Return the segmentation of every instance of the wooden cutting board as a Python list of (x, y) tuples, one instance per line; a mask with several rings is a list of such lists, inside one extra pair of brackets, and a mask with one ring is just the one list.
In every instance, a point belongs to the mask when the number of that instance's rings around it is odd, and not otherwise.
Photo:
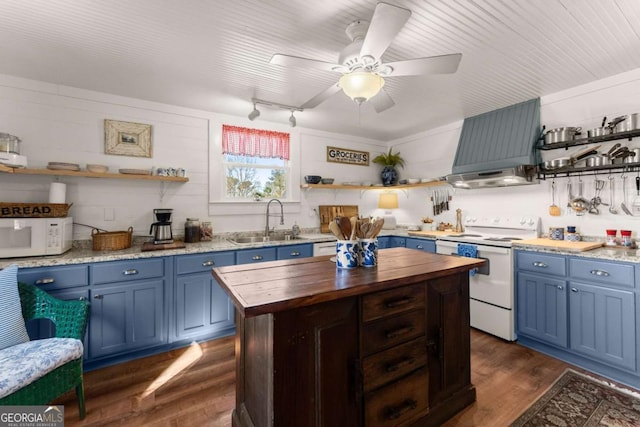
[(321, 233), (330, 233), (328, 225), (336, 216), (345, 217), (359, 216), (358, 205), (320, 205), (319, 208), (320, 221), (321, 229)]
[(449, 231), (427, 230), (429, 231), (408, 231), (409, 236), (431, 237), (436, 237), (463, 234), (459, 232)]
[(598, 248), (603, 246), (605, 242), (593, 242), (581, 241), (575, 242), (564, 240), (553, 240), (546, 238), (536, 238), (534, 239), (530, 239), (514, 241), (514, 245), (519, 245), (536, 246), (554, 249), (566, 250), (567, 251), (582, 252)]
[(155, 244), (152, 242), (145, 242), (142, 247), (142, 251), (152, 251), (159, 250), (176, 249), (185, 248), (186, 246), (183, 241), (175, 241), (175, 242), (163, 244)]

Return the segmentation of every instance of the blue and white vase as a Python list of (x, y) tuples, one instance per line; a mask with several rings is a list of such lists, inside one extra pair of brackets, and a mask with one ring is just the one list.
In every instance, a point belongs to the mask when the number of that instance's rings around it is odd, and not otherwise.
[(398, 180), (398, 174), (394, 167), (389, 166), (385, 166), (381, 173), (381, 179), (384, 187), (385, 186), (391, 186), (396, 184)]
[(357, 240), (338, 240), (336, 244), (336, 264), (337, 268), (348, 269), (354, 268), (358, 267), (359, 263), (359, 246)]
[(368, 239), (359, 239), (360, 258), (359, 260), (360, 266), (367, 267), (373, 267), (377, 266), (378, 244), (377, 238), (372, 238)]

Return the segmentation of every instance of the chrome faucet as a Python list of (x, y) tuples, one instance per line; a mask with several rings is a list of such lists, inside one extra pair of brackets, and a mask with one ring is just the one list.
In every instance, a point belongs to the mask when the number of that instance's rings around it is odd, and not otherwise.
[(269, 225), (270, 209), (270, 204), (275, 201), (276, 202), (280, 204), (280, 211), (281, 209), (280, 216), (280, 225), (284, 225), (284, 218), (283, 205), (281, 201), (277, 199), (272, 199), (267, 203), (266, 218), (266, 222), (265, 233), (264, 237), (269, 237), (270, 229)]

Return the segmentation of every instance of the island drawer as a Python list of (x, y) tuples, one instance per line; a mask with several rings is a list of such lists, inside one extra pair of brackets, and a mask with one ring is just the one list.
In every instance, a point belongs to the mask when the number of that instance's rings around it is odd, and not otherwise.
[(209, 253), (199, 254), (178, 256), (176, 260), (176, 274), (180, 275), (182, 274), (204, 272), (209, 271), (213, 268), (217, 267), (233, 265), (235, 264), (235, 252), (211, 252)]
[(427, 364), (427, 358), (426, 337), (419, 338), (365, 358), (363, 365), (363, 380), (365, 393), (371, 391), (387, 383), (389, 383)]
[(88, 265), (84, 264), (80, 265), (72, 265), (52, 267), (20, 268), (18, 270), (17, 277), (19, 282), (35, 285), (46, 291), (84, 286), (88, 286)]
[(567, 272), (566, 267), (565, 257), (540, 253), (528, 252), (527, 253), (519, 252), (517, 254), (517, 268), (521, 270), (559, 276), (566, 276)]
[(363, 325), (362, 338), (364, 355), (369, 355), (407, 341), (421, 336), (425, 334), (425, 310), (415, 310), (413, 311), (390, 317)]
[(419, 285), (407, 286), (366, 295), (362, 299), (362, 316), (363, 322), (366, 322), (402, 312), (424, 307), (425, 301), (425, 286), (421, 284)]
[(598, 282), (602, 283), (622, 286), (631, 288), (635, 287), (634, 272), (634, 266), (630, 264), (626, 264), (590, 259), (571, 258), (569, 261), (570, 277), (592, 282)]
[(90, 280), (92, 285), (96, 285), (161, 277), (165, 276), (164, 258), (153, 258), (155, 259), (132, 260), (98, 263), (90, 265), (91, 278)]
[(407, 425), (411, 422), (426, 414), (428, 410), (428, 374), (426, 368), (422, 368), (409, 376), (365, 396), (365, 426), (370, 427), (394, 427), (402, 425)]

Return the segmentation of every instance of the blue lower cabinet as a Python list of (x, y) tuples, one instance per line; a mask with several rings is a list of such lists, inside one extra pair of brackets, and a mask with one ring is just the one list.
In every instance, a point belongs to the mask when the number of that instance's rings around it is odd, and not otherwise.
[(378, 239), (378, 248), (381, 249), (389, 248), (390, 246), (390, 236), (379, 236)]
[(544, 342), (561, 347), (567, 347), (567, 302), (566, 281), (545, 276), (526, 273), (517, 273), (517, 331), (518, 335), (525, 335)]
[(434, 240), (421, 239), (415, 238), (405, 238), (405, 247), (407, 248), (420, 250), (428, 252), (435, 253), (436, 251), (436, 245)]
[(268, 248), (251, 249), (241, 250), (236, 253), (236, 258), (237, 264), (246, 264), (263, 262), (276, 260), (277, 258), (276, 247), (266, 247)]
[(233, 333), (235, 329), (234, 320), (234, 308), (231, 300), (212, 276), (211, 268), (235, 265), (235, 253), (231, 252), (190, 255), (176, 257), (175, 306), (175, 332), (173, 339), (211, 338), (225, 334)]
[(406, 245), (406, 240), (408, 240), (404, 237), (392, 236), (390, 236), (389, 245), (388, 247), (392, 248), (399, 247), (405, 247)]
[(166, 318), (164, 299), (165, 280), (161, 279), (125, 283), (114, 285), (104, 285), (94, 288), (90, 292), (91, 299), (90, 334), (89, 358), (98, 358), (163, 344), (167, 342), (165, 330)]
[(634, 294), (630, 291), (607, 288), (580, 283), (570, 282), (569, 305), (571, 330), (570, 337), (570, 345), (571, 349), (589, 357), (609, 364), (636, 371), (636, 338)]
[(292, 245), (280, 246), (276, 248), (277, 255), (277, 259), (280, 260), (292, 259), (309, 257), (313, 256), (313, 245), (309, 243), (310, 244), (302, 244)]

